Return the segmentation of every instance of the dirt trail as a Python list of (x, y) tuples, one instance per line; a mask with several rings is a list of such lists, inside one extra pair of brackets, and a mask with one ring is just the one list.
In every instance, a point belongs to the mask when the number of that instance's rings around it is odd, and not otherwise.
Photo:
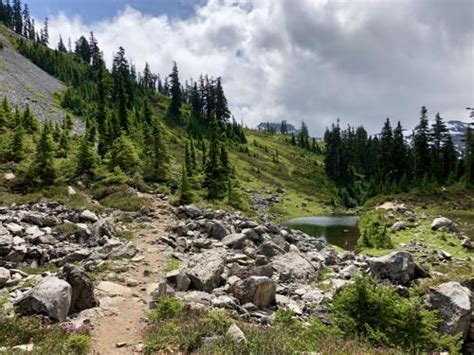
[[(127, 272), (120, 275), (126, 278), (138, 281), (139, 285), (130, 288), (130, 294), (125, 293), (116, 297), (106, 297), (102, 299), (100, 310), (95, 317), (91, 317), (95, 328), (92, 333), (93, 343), (92, 354), (130, 354), (139, 353), (137, 349), (143, 341), (143, 329), (145, 325), (143, 321), (144, 313), (148, 306), (149, 294), (156, 286), (159, 276), (163, 273), (167, 263), (166, 255), (154, 243), (158, 235), (163, 235), (167, 226), (171, 223), (174, 218), (167, 203), (155, 196), (148, 196), (152, 198), (152, 205), (155, 211), (159, 213), (159, 218), (155, 218), (136, 234), (133, 242), (138, 248), (140, 261), (130, 261), (130, 266)], [(126, 343), (121, 347), (117, 347), (121, 343)]]

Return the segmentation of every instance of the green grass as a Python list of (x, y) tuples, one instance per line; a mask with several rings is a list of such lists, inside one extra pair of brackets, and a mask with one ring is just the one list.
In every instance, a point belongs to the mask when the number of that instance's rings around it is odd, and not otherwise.
[[(4, 301), (0, 300), (0, 347), (10, 348), (19, 345), (32, 343), (35, 345), (34, 349), (34, 353), (39, 354), (71, 354), (78, 355), (87, 354), (90, 348), (91, 342), (90, 335), (83, 333), (68, 334), (59, 324), (51, 324), (38, 318), (32, 317), (17, 317), (19, 316), (8, 317), (4, 308)], [(14, 353), (13, 351), (9, 352), (7, 349), (7, 353)]]
[[(396, 352), (389, 349), (378, 348), (357, 340), (346, 339), (338, 330), (330, 326), (326, 326), (315, 320), (310, 321), (306, 327), (301, 321), (294, 320), (292, 312), (286, 311), (278, 311), (272, 327), (265, 327), (246, 323), (233, 319), (227, 311), (221, 310), (199, 309), (190, 309), (176, 299), (170, 298), (161, 298), (157, 304), (157, 308), (147, 314), (150, 324), (146, 332), (145, 343), (145, 353), (149, 354), (161, 351), (212, 354), (216, 353), (229, 354), (292, 354), (298, 352), (316, 351), (323, 354), (347, 354), (360, 353), (369, 354), (381, 351), (385, 354), (395, 354)], [(237, 343), (225, 335), (231, 323), (236, 323), (243, 331), (247, 339), (247, 343)]]
[(147, 205), (149, 202), (146, 198), (134, 196), (126, 195), (121, 192), (117, 192), (109, 195), (99, 202), (104, 206), (129, 212), (135, 212), (139, 211), (142, 207)]
[(168, 272), (176, 270), (181, 266), (181, 261), (171, 256), (168, 257), (167, 265), (165, 269), (166, 272)]

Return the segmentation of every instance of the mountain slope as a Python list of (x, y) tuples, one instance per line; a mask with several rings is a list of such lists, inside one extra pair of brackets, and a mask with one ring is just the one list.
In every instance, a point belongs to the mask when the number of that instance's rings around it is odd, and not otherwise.
[(10, 102), (14, 105), (24, 107), (28, 104), (37, 117), (41, 120), (50, 119), (55, 122), (59, 122), (66, 116), (66, 112), (59, 106), (55, 99), (55, 94), (65, 90), (65, 86), (58, 80), (48, 74), (16, 51), (13, 47), (12, 43), (16, 35), (4, 27), (0, 25), (0, 41), (3, 45), (3, 49), (0, 49), (0, 98), (7, 96)]

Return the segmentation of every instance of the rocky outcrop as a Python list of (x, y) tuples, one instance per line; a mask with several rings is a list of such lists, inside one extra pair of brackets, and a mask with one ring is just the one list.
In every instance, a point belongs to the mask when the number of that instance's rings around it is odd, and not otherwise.
[(36, 286), (21, 298), (15, 302), (18, 312), (23, 315), (42, 314), (54, 320), (61, 321), (65, 320), (68, 314), (71, 303), (72, 293), (72, 287), (65, 281), (55, 277), (49, 277), (44, 279)]
[(436, 309), (442, 321), (439, 326), (439, 331), (444, 334), (462, 334), (465, 340), (469, 331), (472, 308), (471, 299), (472, 295), (470, 290), (457, 282), (447, 282), (435, 287), (430, 288), (428, 302), (431, 308)]

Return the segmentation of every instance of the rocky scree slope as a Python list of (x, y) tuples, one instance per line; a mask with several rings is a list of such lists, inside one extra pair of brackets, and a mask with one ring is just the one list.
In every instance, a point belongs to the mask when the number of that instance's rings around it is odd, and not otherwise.
[(36, 116), (42, 121), (49, 119), (55, 122), (60, 122), (65, 118), (66, 112), (54, 101), (54, 95), (59, 92), (65, 90), (65, 86), (59, 81), (45, 72), (16, 51), (10, 41), (15, 35), (11, 31), (0, 25), (0, 41), (3, 45), (3, 49), (0, 49), (0, 98), (7, 96), (9, 101), (13, 106), (17, 105), (23, 108), (28, 104)]

